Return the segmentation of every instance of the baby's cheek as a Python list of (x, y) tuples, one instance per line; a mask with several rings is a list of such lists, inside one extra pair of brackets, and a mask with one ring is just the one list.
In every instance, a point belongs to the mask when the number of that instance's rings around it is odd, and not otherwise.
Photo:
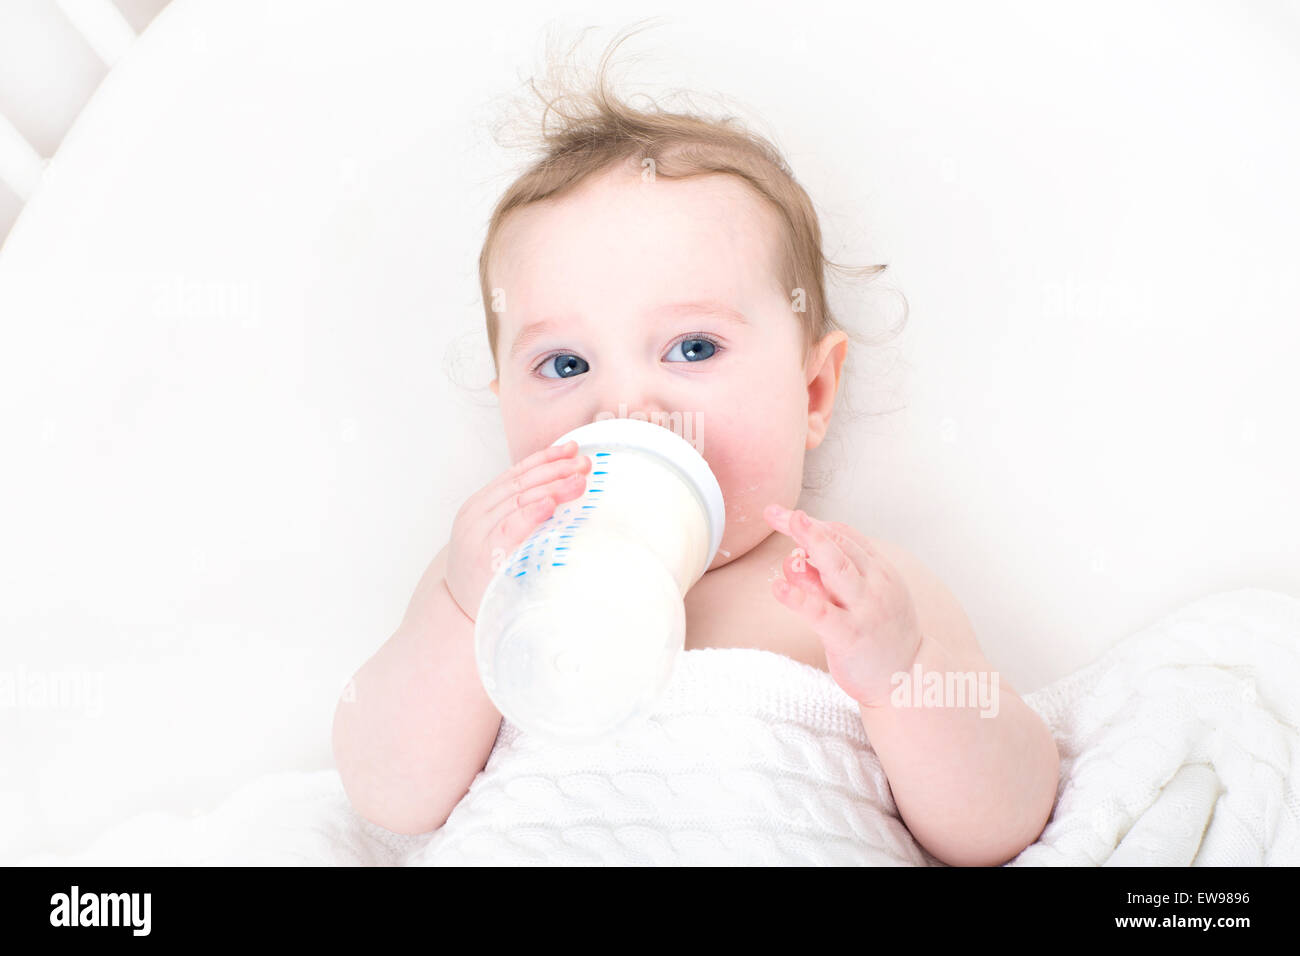
[(738, 532), (751, 530), (757, 540), (770, 532), (763, 519), (763, 512), (767, 505), (776, 502), (793, 507), (800, 487), (797, 463), (792, 468), (790, 449), (758, 434), (734, 433), (735, 441), (718, 450), (720, 455), (711, 463), (724, 495), (729, 529)]

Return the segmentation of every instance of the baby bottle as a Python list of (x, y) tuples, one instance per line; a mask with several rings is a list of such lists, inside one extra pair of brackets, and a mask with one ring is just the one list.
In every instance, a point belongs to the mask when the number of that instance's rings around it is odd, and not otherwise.
[(667, 684), (685, 640), (684, 595), (708, 568), (721, 542), (726, 517), (721, 489), (705, 460), (688, 441), (661, 425), (636, 419), (612, 418), (583, 425), (557, 438), (555, 446), (576, 439), (579, 453), (592, 457), (584, 496), (564, 503), (522, 543), (494, 575), (485, 590), (475, 622), (475, 655), (484, 689), (501, 713), (525, 732), (554, 741), (590, 741), (612, 733), (648, 713)]

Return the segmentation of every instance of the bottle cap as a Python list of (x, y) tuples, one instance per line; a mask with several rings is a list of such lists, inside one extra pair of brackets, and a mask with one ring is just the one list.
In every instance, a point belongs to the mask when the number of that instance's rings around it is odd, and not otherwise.
[(592, 444), (631, 447), (658, 454), (676, 467), (696, 493), (705, 509), (710, 529), (709, 551), (704, 563), (706, 568), (710, 565), (721, 543), (725, 525), (725, 506), (720, 486), (706, 461), (691, 443), (668, 428), (645, 420), (625, 418), (610, 418), (582, 425), (566, 433), (551, 444), (560, 446), (574, 439), (582, 446)]

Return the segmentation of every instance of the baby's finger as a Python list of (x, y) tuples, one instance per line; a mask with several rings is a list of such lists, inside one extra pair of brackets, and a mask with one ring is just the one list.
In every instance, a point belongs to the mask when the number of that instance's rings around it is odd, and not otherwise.
[(806, 554), (802, 548), (794, 548), (783, 563), (782, 569), (789, 584), (801, 588), (812, 595), (833, 601), (832, 597), (822, 584), (819, 573), (815, 567), (808, 562)]
[(563, 458), (572, 458), (579, 446), (574, 439), (562, 445), (554, 445), (541, 449), (518, 462), (477, 490), (462, 503), (456, 517), (458, 523), (464, 520), (481, 518), (486, 512), (491, 511), (502, 498), (525, 490), (525, 486), (515, 481), (537, 465)]
[(536, 499), (536, 495), (528, 496), (527, 492), (535, 492), (538, 487), (575, 478), (583, 489), (587, 485), (585, 476), (592, 466), (590, 456), (583, 455), (576, 458), (567, 456), (556, 460), (541, 462), (525, 472), (494, 488), (495, 499), (491, 501), (486, 510), (491, 514), (497, 513), (505, 506), (517, 506)]
[(549, 496), (557, 503), (578, 498), (585, 492), (587, 484), (586, 468), (579, 469), (569, 468), (571, 473), (542, 484), (538, 484), (505, 499), (497, 504), (488, 514), (486, 520), (495, 525), (510, 513), (544, 497)]
[(832, 646), (839, 646), (852, 636), (852, 620), (847, 611), (822, 597), (808, 592), (798, 585), (793, 585), (779, 576), (773, 583), (773, 591), (778, 600), (784, 605), (799, 613), (812, 624), (821, 638)]
[(845, 550), (853, 558), (861, 573), (866, 590), (870, 593), (879, 593), (882, 588), (887, 586), (891, 576), (898, 577), (890, 563), (877, 549), (869, 538), (849, 526), (836, 522), (827, 524), (833, 533), (838, 533), (837, 540)]
[(512, 510), (494, 526), (493, 536), (490, 542), (493, 548), (500, 547), (507, 553), (512, 553), (524, 539), (552, 514), (556, 506), (555, 498), (548, 496)]
[[(865, 576), (869, 570), (873, 553), (867, 544), (865, 537), (849, 526), (839, 522), (818, 522), (853, 562), (858, 571)], [(790, 523), (796, 512), (785, 509), (778, 505), (770, 505), (763, 514), (772, 527), (784, 534), (795, 537)]]
[(504, 471), (484, 489), (494, 502), (499, 499), (495, 491), (500, 485), (506, 488), (515, 480), (542, 464), (565, 458), (571, 458), (577, 454), (577, 442), (570, 439), (562, 445), (547, 445), (544, 449), (540, 449), (515, 463)]
[(868, 554), (872, 553), (873, 549), (869, 538), (857, 529), (841, 522), (825, 522), (826, 526), (843, 537), (850, 540), (859, 545), (862, 551)]
[(865, 577), (868, 573), (871, 561), (871, 553), (859, 540), (861, 536), (847, 526), (837, 522), (823, 523), (823, 527), (827, 528), (828, 532), (845, 553), (853, 562), (858, 571)]
[(842, 607), (851, 607), (861, 598), (865, 584), (862, 573), (845, 551), (823, 524), (808, 516), (802, 511), (796, 511), (789, 517), (789, 525), (794, 538), (807, 552), (810, 561), (818, 570), (822, 584)]

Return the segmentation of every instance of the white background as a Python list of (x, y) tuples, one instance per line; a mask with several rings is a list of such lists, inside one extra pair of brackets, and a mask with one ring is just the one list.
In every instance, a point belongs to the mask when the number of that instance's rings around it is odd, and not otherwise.
[[(259, 772), (329, 767), (332, 708), (345, 681), (390, 634), (461, 501), (509, 463), (493, 398), (475, 266), (490, 206), (525, 158), (496, 146), (487, 129), (542, 61), (546, 25), (567, 39), (589, 24), (588, 63), (616, 29), (655, 12), (668, 19), (624, 46), (644, 59), (624, 69), (625, 92), (699, 91), (702, 109), (720, 100), (778, 144), (821, 211), (829, 256), (843, 263), (890, 263), (883, 287), (838, 289), (844, 324), (867, 334), (895, 322), (898, 289), (911, 307), (904, 333), (885, 347), (854, 352), (845, 410), (812, 463), (833, 480), (811, 512), (899, 542), (936, 570), (966, 608), (990, 661), (1023, 693), (1082, 667), (1118, 639), (1199, 596), (1242, 586), (1300, 593), (1296, 364), (1300, 351), (1299, 20), (1294, 3), (808, 4), (771, 11), (748, 4), (603, 4), (589, 11), (500, 2), (447, 21), (445, 4), (173, 1), (93, 93), (0, 253), (0, 408), (5, 436), (0, 488), (0, 672), (18, 680), (19, 700), (0, 708), (0, 855), (73, 847), (139, 809), (203, 810)], [(86, 679), (85, 691), (55, 706), (25, 691), (53, 686), (60, 674)], [(9, 7), (0, 7), (0, 50), (15, 50)]]

